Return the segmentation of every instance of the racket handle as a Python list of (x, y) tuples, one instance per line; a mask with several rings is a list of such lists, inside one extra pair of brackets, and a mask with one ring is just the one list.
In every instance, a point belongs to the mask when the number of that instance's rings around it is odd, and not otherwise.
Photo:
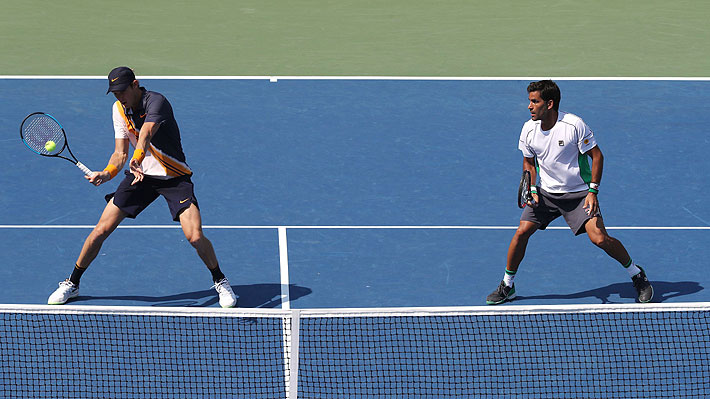
[(91, 175), (92, 171), (85, 166), (85, 165), (78, 161), (77, 161), (76, 165), (84, 174), (88, 176)]

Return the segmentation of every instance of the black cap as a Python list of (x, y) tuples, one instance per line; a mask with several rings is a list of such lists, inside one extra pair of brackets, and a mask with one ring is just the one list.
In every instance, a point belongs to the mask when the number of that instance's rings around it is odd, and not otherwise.
[(125, 90), (132, 84), (135, 79), (134, 73), (129, 67), (122, 66), (113, 69), (108, 75), (109, 85), (107, 92), (107, 94), (110, 92), (116, 92)]

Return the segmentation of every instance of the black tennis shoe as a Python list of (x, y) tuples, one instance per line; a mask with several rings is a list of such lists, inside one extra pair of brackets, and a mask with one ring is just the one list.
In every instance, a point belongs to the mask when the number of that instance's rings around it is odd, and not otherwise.
[(514, 299), (516, 295), (515, 290), (514, 284), (510, 287), (506, 286), (504, 281), (502, 281), (498, 287), (494, 292), (487, 296), (486, 301), (487, 305), (496, 305)]
[(632, 277), (632, 281), (635, 288), (638, 294), (638, 298), (637, 298), (640, 303), (645, 303), (650, 302), (653, 297), (653, 288), (648, 279), (644, 271), (641, 267), (637, 265), (641, 271), (641, 272)]

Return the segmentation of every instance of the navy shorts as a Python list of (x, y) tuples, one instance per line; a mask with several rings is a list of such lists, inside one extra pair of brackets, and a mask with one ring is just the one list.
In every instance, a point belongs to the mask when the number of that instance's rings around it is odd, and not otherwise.
[(183, 176), (167, 179), (167, 180), (152, 178), (145, 176), (143, 180), (135, 185), (131, 185), (134, 179), (134, 175), (128, 171), (125, 171), (126, 176), (117, 188), (116, 192), (106, 195), (106, 201), (109, 202), (113, 197), (113, 203), (120, 209), (127, 214), (129, 218), (134, 218), (139, 214), (159, 196), (163, 196), (166, 200), (174, 221), (179, 221), (179, 214), (193, 204), (199, 208), (197, 201), (194, 194), (194, 186), (189, 176)]
[(529, 221), (538, 224), (540, 230), (544, 230), (549, 224), (559, 216), (563, 217), (576, 236), (586, 232), (585, 225), (588, 220), (597, 216), (602, 217), (599, 209), (595, 215), (588, 215), (584, 207), (584, 201), (589, 191), (584, 191), (568, 193), (550, 193), (538, 188), (538, 196), (539, 202), (537, 207), (526, 206), (521, 216), (521, 221)]

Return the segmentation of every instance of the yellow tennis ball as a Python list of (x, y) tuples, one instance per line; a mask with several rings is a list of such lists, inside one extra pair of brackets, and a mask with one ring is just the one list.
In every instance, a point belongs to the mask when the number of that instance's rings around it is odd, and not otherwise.
[(50, 140), (45, 143), (45, 150), (49, 152), (51, 152), (55, 150), (56, 148), (56, 144), (54, 141)]

